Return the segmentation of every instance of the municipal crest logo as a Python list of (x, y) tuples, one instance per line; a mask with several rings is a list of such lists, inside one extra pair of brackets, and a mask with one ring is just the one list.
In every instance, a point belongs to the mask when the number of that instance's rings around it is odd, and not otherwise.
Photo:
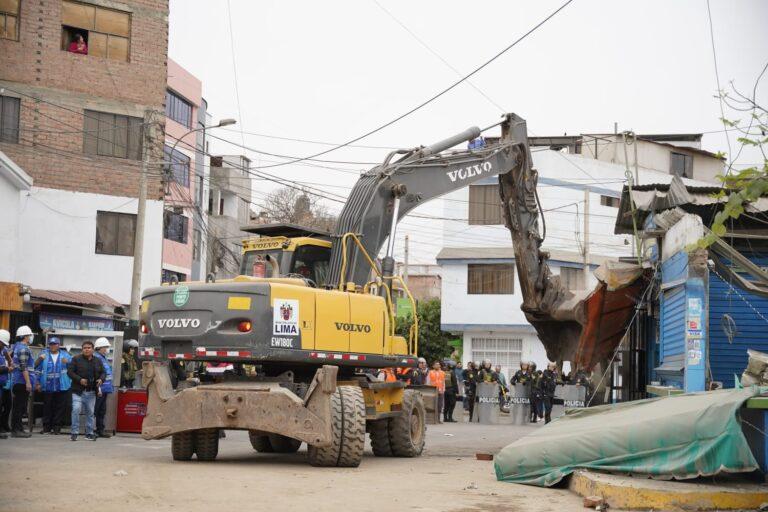
[(280, 313), (281, 317), (285, 322), (290, 321), (293, 315), (293, 307), (289, 304), (283, 303), (280, 307)]

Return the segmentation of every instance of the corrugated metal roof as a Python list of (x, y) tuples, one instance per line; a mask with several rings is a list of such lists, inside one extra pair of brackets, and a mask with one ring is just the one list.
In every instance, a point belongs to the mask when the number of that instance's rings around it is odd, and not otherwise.
[(123, 305), (109, 296), (104, 294), (91, 292), (67, 291), (33, 289), (29, 292), (33, 299), (40, 299), (52, 302), (59, 302), (86, 305), (95, 305), (113, 307), (122, 307)]
[[(680, 177), (674, 176), (670, 184), (653, 184), (632, 186), (632, 198), (635, 205), (639, 230), (650, 211), (658, 212), (678, 207), (689, 213), (706, 214), (706, 218), (702, 217), (706, 224), (720, 208), (717, 203), (724, 203), (723, 199), (717, 199), (714, 195), (721, 191), (722, 187), (712, 186), (686, 186)], [(632, 215), (629, 197), (629, 187), (625, 186), (622, 192), (620, 205), (615, 224), (615, 234), (629, 234), (633, 232)], [(768, 197), (762, 197), (746, 206), (746, 211), (753, 213), (759, 213), (768, 211)]]

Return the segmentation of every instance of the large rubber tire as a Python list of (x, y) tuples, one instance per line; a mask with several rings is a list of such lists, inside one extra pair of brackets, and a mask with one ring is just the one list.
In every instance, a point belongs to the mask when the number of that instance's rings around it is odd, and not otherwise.
[(277, 453), (296, 453), (299, 449), (302, 443), (301, 441), (288, 437), (277, 434), (269, 434), (268, 441), (273, 451)]
[(331, 397), (331, 419), (332, 445), (325, 447), (318, 447), (310, 445), (308, 449), (308, 460), (313, 466), (334, 467), (357, 467), (362, 460), (365, 438), (365, 405), (362, 390), (356, 386), (338, 386), (336, 391)]
[(213, 461), (217, 457), (219, 445), (219, 429), (201, 429), (196, 431), (195, 432), (195, 449), (198, 461)]
[(422, 396), (420, 392), (413, 390), (405, 390), (403, 395), (402, 414), (389, 419), (389, 431), (390, 443), (393, 455), (399, 457), (415, 457), (421, 455), (424, 447), (426, 434), (426, 414)]
[(249, 431), (249, 439), (252, 446), (257, 452), (262, 453), (270, 453), (275, 452), (271, 444), (268, 436), (258, 431)]
[(372, 448), (374, 455), (381, 457), (390, 457), (393, 455), (389, 435), (389, 419), (381, 419), (369, 422), (369, 431)]
[(182, 433), (173, 434), (171, 448), (173, 460), (180, 461), (189, 461), (195, 452), (195, 439), (194, 432), (180, 432)]

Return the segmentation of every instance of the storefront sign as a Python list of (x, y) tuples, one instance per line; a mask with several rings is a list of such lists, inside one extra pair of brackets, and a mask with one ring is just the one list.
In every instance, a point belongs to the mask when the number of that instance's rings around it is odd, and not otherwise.
[(110, 331), (114, 331), (114, 323), (111, 319), (95, 317), (57, 314), (41, 312), (39, 319), (41, 329), (66, 330), (87, 330)]

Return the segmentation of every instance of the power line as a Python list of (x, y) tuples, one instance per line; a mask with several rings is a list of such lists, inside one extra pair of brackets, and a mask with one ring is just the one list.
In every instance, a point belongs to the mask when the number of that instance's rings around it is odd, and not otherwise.
[(241, 129), (241, 140), (242, 144), (245, 144), (244, 140), (244, 136), (242, 132), (242, 128), (244, 121), (242, 114), (239, 90), (239, 84), (236, 61), (236, 55), (231, 13), (231, 9), (230, 0), (227, 0), (227, 11), (229, 34), (231, 51), (233, 71), (234, 78), (233, 83), (235, 91), (238, 112), (239, 120), (239, 126)]
[(452, 84), (406, 112), (383, 124), (371, 130), (344, 143), (314, 154), (281, 164), (274, 164), (266, 166), (261, 166), (261, 168), (275, 167), (310, 159), (327, 154), (359, 141), (392, 125), (417, 111), (436, 100), (476, 74), (521, 42), (556, 15), (574, 0), (567, 0), (566, 2), (509, 45), (469, 73)]
[[(720, 111), (723, 128), (726, 128), (726, 122), (723, 104), (723, 100), (722, 96), (723, 92), (721, 88), (718, 69), (713, 25), (710, 4), (710, 0), (707, 0), (706, 4), (708, 16), (712, 51), (715, 75), (717, 87)], [(729, 160), (732, 160), (732, 151), (729, 134), (724, 130), (723, 132), (726, 138), (729, 152), (728, 154)], [(727, 172), (727, 174), (730, 173), (730, 166)]]

